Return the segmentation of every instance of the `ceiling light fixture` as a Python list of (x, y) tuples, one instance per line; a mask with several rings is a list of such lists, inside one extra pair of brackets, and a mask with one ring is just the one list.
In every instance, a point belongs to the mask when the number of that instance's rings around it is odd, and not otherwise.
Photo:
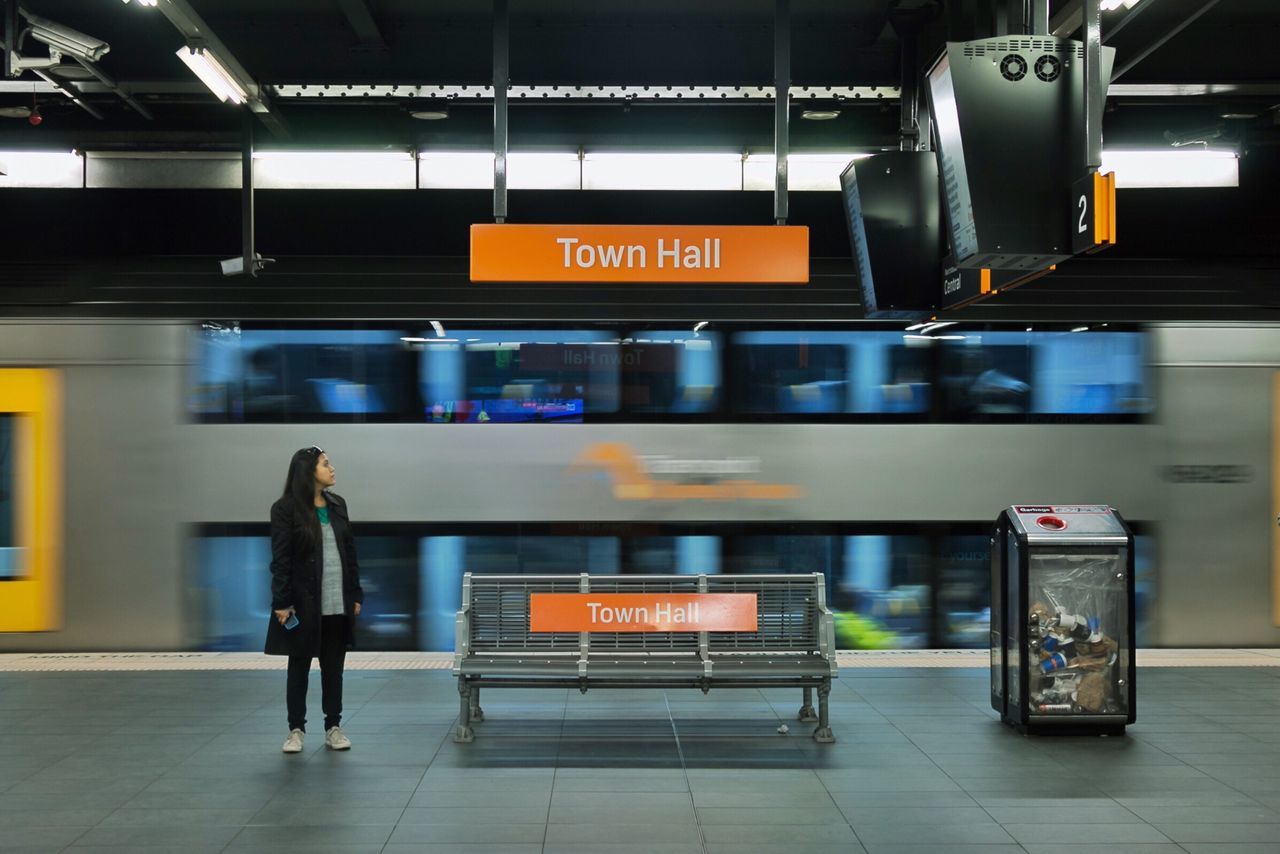
[[(159, 0), (137, 0), (139, 6), (153, 8), (157, 6)], [(130, 0), (122, 0), (127, 5), (132, 1)]]
[(214, 53), (205, 46), (193, 45), (178, 49), (177, 55), (200, 80), (224, 103), (228, 101), (238, 105), (248, 101), (248, 92), (227, 69)]
[(801, 114), (802, 119), (817, 121), (826, 121), (836, 119), (841, 115), (840, 110), (836, 109), (804, 109)]

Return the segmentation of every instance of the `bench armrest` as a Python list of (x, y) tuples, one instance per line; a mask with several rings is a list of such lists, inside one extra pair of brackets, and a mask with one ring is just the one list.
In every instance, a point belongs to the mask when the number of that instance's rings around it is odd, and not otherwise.
[(467, 658), (470, 652), (472, 582), (471, 573), (464, 573), (461, 606), (455, 616), (455, 642), (454, 673), (459, 674), (463, 660)]
[(818, 650), (822, 658), (830, 662), (832, 675), (836, 675), (836, 650), (835, 623), (834, 614), (826, 604), (826, 596), (825, 579), (822, 574), (816, 574), (817, 578), (816, 590), (817, 598), (817, 630)]

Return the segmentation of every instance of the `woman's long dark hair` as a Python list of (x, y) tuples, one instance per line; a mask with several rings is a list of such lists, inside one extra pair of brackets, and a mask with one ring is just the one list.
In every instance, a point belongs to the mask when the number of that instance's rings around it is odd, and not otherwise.
[(315, 549), (320, 539), (320, 523), (314, 510), (315, 488), (315, 468), (323, 451), (315, 446), (296, 451), (290, 462), (282, 497), (293, 505), (295, 528), (299, 533), (294, 545), (296, 549), (308, 551)]

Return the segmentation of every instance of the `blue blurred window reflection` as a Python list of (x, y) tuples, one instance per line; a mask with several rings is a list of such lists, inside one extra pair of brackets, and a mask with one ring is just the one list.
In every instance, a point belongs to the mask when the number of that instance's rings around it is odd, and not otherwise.
[[(361, 621), (360, 649), (452, 651), (463, 573), (491, 574), (717, 574), (825, 573), (829, 606), (836, 616), (837, 646), (850, 649), (985, 648), (990, 626), (990, 562), (988, 534), (966, 533), (980, 528), (966, 525), (961, 532), (932, 536), (920, 525), (920, 533), (873, 534), (753, 534), (736, 532), (661, 535), (641, 529), (633, 536), (544, 533), (526, 534), (360, 536), (359, 545), (366, 598)], [(189, 596), (193, 647), (222, 651), (261, 649), (269, 605), (269, 539), (265, 536), (209, 536), (196, 538)], [(1156, 581), (1152, 536), (1136, 537), (1138, 646), (1150, 639)]]
[(1141, 415), (1151, 411), (1152, 403), (1146, 377), (1144, 336), (1137, 332), (960, 332), (942, 339), (939, 385), (944, 420), (991, 416), (1066, 415)]
[(413, 354), (406, 350), (395, 330), (256, 330), (208, 323), (196, 337), (193, 387), (189, 395), (189, 411), (208, 421), (302, 421), (393, 416), (394, 421), (417, 407)]
[(15, 415), (0, 412), (0, 581), (18, 577), (21, 571), (20, 552), (14, 525), (16, 508), (15, 493), (16, 444)]
[(799, 413), (922, 413), (928, 410), (930, 357), (927, 345), (899, 332), (858, 331), (842, 332), (800, 331), (737, 332), (732, 338), (731, 363), (735, 410), (746, 412), (782, 414)]
[(924, 648), (929, 646), (931, 626), (930, 552), (927, 538), (916, 536), (893, 536), (861, 535), (846, 537), (843, 569), (832, 600), (832, 609), (836, 614), (837, 645), (841, 648), (886, 649)]

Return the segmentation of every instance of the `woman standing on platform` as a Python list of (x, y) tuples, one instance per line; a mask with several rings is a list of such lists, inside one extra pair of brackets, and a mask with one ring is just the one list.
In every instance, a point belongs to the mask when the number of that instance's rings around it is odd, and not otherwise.
[(288, 655), (287, 705), (289, 733), (282, 749), (286, 753), (302, 752), (305, 729), (308, 680), (312, 658), (319, 657), (327, 747), (334, 750), (348, 750), (352, 744), (341, 729), (343, 668), (346, 650), (353, 646), (355, 617), (359, 615), (363, 598), (354, 541), (344, 500), (329, 490), (336, 481), (335, 469), (323, 450), (314, 446), (295, 452), (291, 461), (282, 497), (271, 506), (272, 588), (272, 611), (264, 651), (270, 655)]

